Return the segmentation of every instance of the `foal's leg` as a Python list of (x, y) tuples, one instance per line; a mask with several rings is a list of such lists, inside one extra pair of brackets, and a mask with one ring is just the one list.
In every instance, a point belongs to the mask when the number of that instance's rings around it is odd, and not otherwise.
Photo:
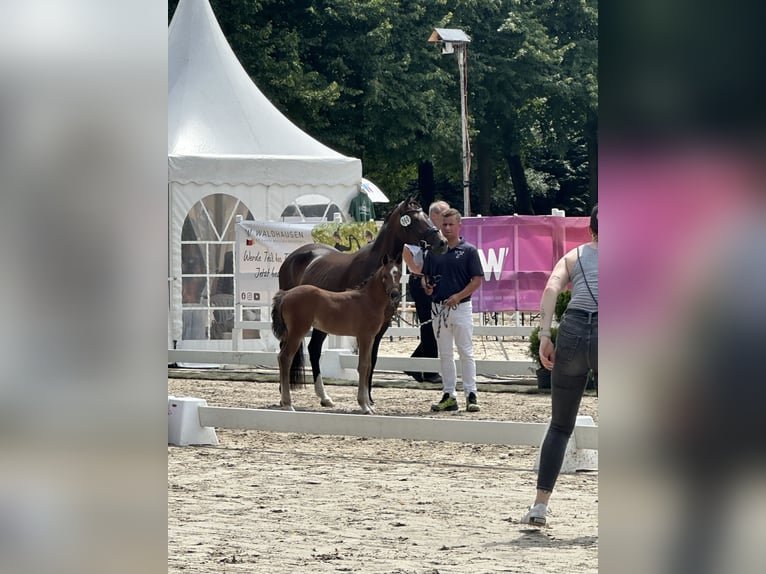
[(383, 336), (390, 324), (390, 322), (384, 325), (380, 332), (376, 335), (372, 346), (370, 360), (370, 369), (367, 381), (368, 399), (370, 405), (374, 405), (374, 401), (372, 397), (372, 377), (376, 363), (378, 354), (379, 346)]
[(374, 414), (375, 412), (369, 393), (368, 382), (371, 378), (372, 371), (371, 362), (371, 355), (373, 344), (372, 339), (367, 337), (357, 337), (358, 347), (358, 372), (359, 376), (358, 385), (358, 402), (362, 410), (363, 414)]
[(322, 379), (320, 369), (320, 365), (321, 349), (327, 334), (314, 328), (311, 337), (308, 347), (309, 354), (316, 395), (320, 398), (320, 405), (326, 407), (333, 407), (334, 403), (325, 390)]
[(293, 358), (299, 349), (302, 342), (302, 338), (295, 340), (288, 339), (280, 343), (280, 351), (278, 357), (280, 376), (280, 387), (281, 395), (280, 406), (285, 410), (294, 411), (291, 401), (290, 382), (290, 372)]

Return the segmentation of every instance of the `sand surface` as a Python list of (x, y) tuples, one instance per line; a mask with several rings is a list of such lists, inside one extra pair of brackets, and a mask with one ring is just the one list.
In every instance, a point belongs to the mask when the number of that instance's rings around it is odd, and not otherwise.
[[(392, 439), (373, 439), (218, 429), (218, 447), (168, 447), (168, 572), (223, 572), (306, 573), (345, 572), (401, 574), (527, 572), (572, 574), (598, 571), (598, 472), (562, 474), (551, 501), (548, 527), (538, 531), (518, 523), (534, 496), (536, 448)], [(442, 395), (438, 387), (419, 385), (399, 373), (379, 373), (374, 394), (378, 415), (454, 417), (491, 420), (546, 422), (550, 414), (550, 395), (536, 392), (532, 380), (502, 381), (479, 377), (480, 413), (459, 412), (435, 414), (428, 409)], [(276, 373), (270, 370), (197, 372), (170, 370), (168, 395), (202, 397), (211, 405), (275, 409), (279, 399)], [(310, 386), (292, 393), (297, 410), (357, 413), (355, 385), (327, 385), (336, 407), (322, 410)], [(523, 345), (481, 341), (475, 345), (477, 358), (523, 358)], [(410, 354), (412, 342), (385, 342), (381, 354)], [(584, 397), (580, 413), (597, 419), (598, 398), (590, 392)]]

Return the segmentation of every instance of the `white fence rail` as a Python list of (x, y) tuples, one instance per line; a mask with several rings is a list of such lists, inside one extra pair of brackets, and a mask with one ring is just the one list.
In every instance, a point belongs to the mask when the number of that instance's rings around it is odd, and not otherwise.
[[(382, 416), (338, 413), (329, 413), (222, 407), (209, 407), (204, 399), (168, 396), (168, 445), (219, 445), (215, 429), (235, 429), (285, 433), (302, 433), (312, 435), (352, 436), (365, 438), (418, 440), (536, 447), (542, 444), (548, 425), (544, 423), (463, 419), (459, 418)], [(598, 466), (598, 429), (591, 416), (578, 416), (576, 426), (567, 446), (561, 472), (570, 473), (582, 470), (596, 470)], [(539, 450), (534, 470), (539, 468)]]
[[(278, 369), (277, 353), (273, 352), (175, 349), (168, 351), (168, 363), (224, 364), (248, 366), (259, 366)], [(330, 349), (323, 351), (320, 367), (325, 377), (356, 381), (357, 375), (356, 370), (359, 356), (344, 349)], [(536, 364), (530, 361), (476, 360), (477, 376), (517, 377), (534, 375)], [(439, 360), (432, 358), (421, 358), (378, 356), (375, 370), (401, 372), (406, 371), (439, 372)], [(456, 360), (458, 372), (460, 372), (460, 359)]]
[[(204, 364), (220, 364), (250, 366), (259, 366), (278, 369), (277, 351), (251, 351), (239, 350), (244, 343), (241, 337), (243, 328), (261, 330), (267, 338), (271, 338), (271, 320), (252, 321), (241, 320), (241, 305), (237, 304), (232, 341), (232, 350), (210, 349), (173, 349), (168, 351), (169, 363)], [(350, 347), (353, 340), (345, 337), (330, 336), (323, 351), (320, 366), (324, 377), (351, 380), (356, 380), (358, 357)], [(486, 324), (487, 315), (477, 313), (473, 330), (474, 337), (507, 338), (529, 337), (534, 327), (530, 325), (521, 325), (523, 312), (505, 314), (510, 324)], [(536, 367), (534, 361), (488, 360), (476, 360), (477, 375), (495, 377), (524, 377), (534, 375)], [(378, 355), (375, 371), (390, 371), (439, 372), (439, 359), (383, 356)], [(419, 327), (415, 325), (416, 319), (413, 307), (403, 302), (400, 312), (400, 320), (395, 319), (393, 325), (387, 329), (385, 335), (388, 339), (399, 337), (413, 338), (413, 349), (419, 335)], [(261, 316), (267, 315), (267, 308), (262, 308)], [(456, 360), (458, 372), (460, 369), (460, 361)], [(406, 324), (409, 319), (414, 325)], [(267, 345), (266, 349), (275, 347)]]
[[(291, 412), (276, 410), (199, 406), (199, 422), (202, 427), (257, 430), (272, 432), (306, 433), (320, 435), (335, 435), (371, 438), (425, 440), (483, 444), (494, 444), (539, 447), (547, 429), (548, 424), (504, 421), (447, 419), (309, 412)], [(598, 449), (598, 430), (596, 426), (579, 426), (575, 427), (574, 438), (578, 449)]]
[[(493, 337), (529, 337), (533, 329), (533, 326), (515, 325), (483, 325), (474, 325), (472, 334), (476, 337), (482, 336)], [(392, 326), (385, 331), (385, 337), (412, 337), (414, 338), (419, 336), (419, 327), (415, 326)], [(271, 321), (243, 321), (236, 323), (237, 327), (243, 329), (255, 329), (271, 332)]]

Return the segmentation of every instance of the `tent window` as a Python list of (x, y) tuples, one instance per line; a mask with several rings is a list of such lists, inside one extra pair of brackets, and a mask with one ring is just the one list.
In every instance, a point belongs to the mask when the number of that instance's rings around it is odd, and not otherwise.
[(321, 205), (305, 205), (301, 206), (301, 210), (304, 216), (308, 218), (315, 218), (320, 217), (324, 218), (327, 205), (325, 204)]
[(297, 198), (294, 203), (287, 205), (280, 216), (285, 220), (287, 218), (297, 218), (308, 221), (333, 221), (336, 213), (340, 214), (341, 220), (346, 220), (341, 209), (327, 197), (317, 194), (309, 194)]
[(326, 214), (326, 219), (329, 221), (333, 221), (336, 213), (340, 214), (342, 219), (344, 220), (342, 212), (338, 206), (333, 203), (331, 203), (328, 207)]
[(188, 340), (218, 338), (229, 338), (233, 322), (234, 305), (233, 301), (234, 285), (233, 255), (234, 249), (236, 215), (242, 215), (243, 219), (254, 220), (253, 215), (238, 198), (224, 194), (214, 194), (204, 198), (190, 209), (184, 222), (182, 233), (182, 295), (183, 339)]

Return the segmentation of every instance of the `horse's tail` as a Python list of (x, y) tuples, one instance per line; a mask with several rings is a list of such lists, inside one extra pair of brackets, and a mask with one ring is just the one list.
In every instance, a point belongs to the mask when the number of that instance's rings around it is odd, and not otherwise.
[(281, 342), (283, 341), (287, 334), (287, 328), (281, 313), (282, 302), (286, 292), (283, 290), (278, 290), (276, 294), (274, 295), (272, 303), (272, 331), (275, 337)]
[[(280, 347), (284, 344), (288, 331), (287, 326), (282, 315), (281, 308), (286, 291), (280, 290), (273, 296), (272, 309), (272, 331), (275, 336), (280, 342)], [(294, 356), (290, 370), (290, 388), (296, 388), (305, 386), (305, 371), (304, 364), (303, 341)]]
[(290, 370), (290, 389), (303, 388), (306, 384), (305, 366), (304, 353), (304, 345), (302, 341), (298, 350), (294, 355), (292, 364)]

